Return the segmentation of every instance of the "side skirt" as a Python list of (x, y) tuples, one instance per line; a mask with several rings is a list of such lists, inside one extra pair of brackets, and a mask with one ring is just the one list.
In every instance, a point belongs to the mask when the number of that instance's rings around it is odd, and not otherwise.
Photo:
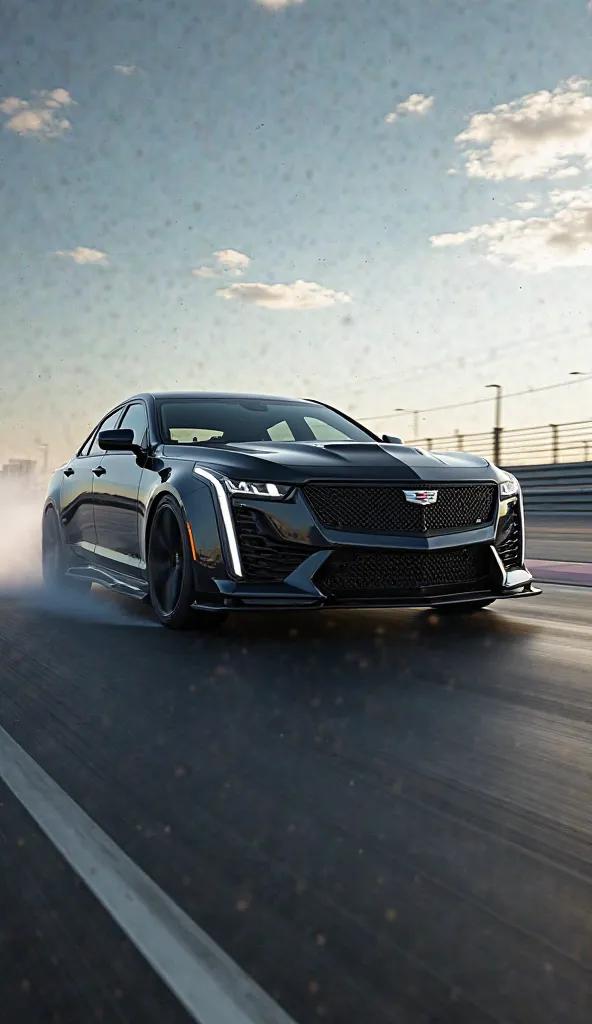
[(149, 592), (148, 582), (121, 573), (117, 573), (93, 566), (88, 565), (72, 567), (67, 571), (66, 576), (87, 580), (119, 593), (125, 596), (141, 600), (148, 598)]

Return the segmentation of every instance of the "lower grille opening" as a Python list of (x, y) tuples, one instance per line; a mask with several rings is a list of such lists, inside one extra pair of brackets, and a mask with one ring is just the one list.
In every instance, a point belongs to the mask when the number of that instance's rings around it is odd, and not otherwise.
[(429, 590), (439, 590), (443, 593), (458, 591), (491, 589), (491, 556), (487, 546), (475, 545), (467, 547), (429, 551), (396, 551), (353, 549), (342, 552), (335, 552), (321, 568), (315, 579), (319, 587), (328, 594), (338, 596), (373, 595), (411, 595)]
[(235, 505), (233, 510), (237, 530), (239, 546), (245, 578), (255, 582), (281, 582), (317, 549), (303, 545), (293, 544), (282, 539), (273, 530), (265, 516), (250, 508)]
[(516, 501), (502, 521), (505, 529), (504, 539), (497, 545), (497, 549), (504, 566), (507, 570), (521, 567), (522, 528), (518, 503)]

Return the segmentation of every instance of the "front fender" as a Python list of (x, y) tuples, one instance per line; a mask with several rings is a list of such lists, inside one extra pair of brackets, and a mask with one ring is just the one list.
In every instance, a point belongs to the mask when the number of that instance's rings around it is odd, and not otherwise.
[(200, 486), (185, 497), (183, 508), (188, 523), (190, 527), (195, 549), (194, 573), (196, 592), (205, 594), (210, 593), (219, 595), (220, 591), (214, 583), (214, 579), (229, 579), (227, 567), (227, 542), (224, 531), (224, 527), (217, 499), (211, 487), (204, 481)]
[(224, 528), (214, 492), (207, 482), (195, 478), (190, 489), (182, 486), (178, 487), (170, 480), (157, 486), (151, 494), (145, 510), (145, 527), (141, 536), (142, 556), (146, 561), (150, 524), (157, 505), (164, 495), (170, 495), (179, 505), (188, 524), (195, 554), (193, 566), (196, 593), (217, 595), (221, 593), (212, 580), (228, 578), (225, 556)]
[(176, 487), (174, 482), (170, 480), (162, 481), (153, 487), (148, 495), (144, 497), (144, 503), (140, 499), (139, 506), (139, 513), (143, 520), (143, 524), (140, 533), (140, 556), (146, 562), (148, 546), (148, 541), (151, 522), (157, 505), (163, 496), (169, 496), (173, 498), (181, 508), (184, 508), (184, 499), (180, 490)]

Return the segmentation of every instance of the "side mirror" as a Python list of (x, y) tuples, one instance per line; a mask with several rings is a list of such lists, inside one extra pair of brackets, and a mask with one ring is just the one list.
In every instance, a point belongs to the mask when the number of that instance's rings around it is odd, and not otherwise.
[(383, 434), (381, 440), (384, 442), (394, 444), (404, 444), (403, 438), (393, 435)]
[(140, 447), (134, 444), (134, 432), (130, 429), (123, 428), (119, 429), (104, 430), (99, 432), (98, 439), (99, 446), (103, 451), (110, 452), (140, 452)]

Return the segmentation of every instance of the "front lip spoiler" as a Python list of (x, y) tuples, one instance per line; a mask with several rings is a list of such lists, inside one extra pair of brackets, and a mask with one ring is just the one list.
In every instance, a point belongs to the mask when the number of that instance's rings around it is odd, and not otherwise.
[(328, 609), (368, 609), (436, 608), (441, 606), (483, 601), (512, 600), (535, 596), (542, 593), (541, 589), (531, 584), (520, 589), (503, 592), (487, 591), (470, 591), (437, 597), (409, 598), (350, 598), (314, 597), (289, 593), (283, 584), (277, 584), (275, 590), (268, 586), (262, 586), (260, 590), (249, 587), (240, 587), (231, 595), (226, 595), (222, 602), (214, 603), (196, 601), (192, 607), (206, 611), (255, 611), (259, 610), (272, 611)]

